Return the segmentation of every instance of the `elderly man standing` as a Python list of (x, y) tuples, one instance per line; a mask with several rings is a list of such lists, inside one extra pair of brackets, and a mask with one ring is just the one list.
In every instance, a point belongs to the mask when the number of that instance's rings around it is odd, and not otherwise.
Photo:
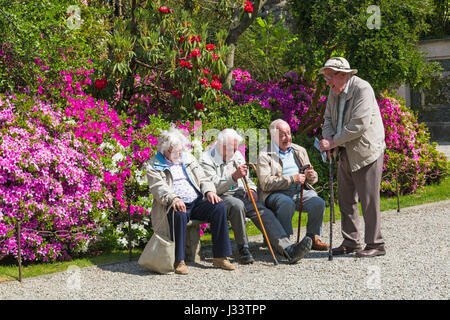
[(245, 160), (242, 154), (238, 149), (239, 144), (243, 139), (234, 129), (224, 129), (218, 136), (216, 144), (208, 150), (203, 153), (200, 162), (206, 173), (214, 183), (218, 193), (226, 205), (229, 219), (235, 236), (235, 240), (238, 246), (240, 263), (245, 264), (255, 262), (249, 250), (245, 221), (246, 217), (250, 218), (255, 225), (261, 230), (261, 227), (255, 209), (246, 192), (242, 178), (247, 177), (248, 182), (270, 242), (277, 251), (288, 259), (289, 263), (293, 264), (301, 259), (309, 250), (308, 241), (303, 241), (297, 244), (292, 243), (281, 225), (272, 212), (257, 201), (257, 188), (250, 177)]
[[(273, 211), (288, 235), (293, 235), (292, 224), (292, 219), (296, 210), (300, 209), (300, 188), (302, 183), (304, 187), (302, 209), (308, 213), (307, 233), (305, 239), (310, 238), (310, 249), (323, 251), (330, 247), (319, 240), (322, 229), (323, 218), (325, 210), (325, 202), (317, 194), (313, 188), (312, 185), (318, 181), (318, 174), (310, 164), (309, 158), (306, 150), (302, 147), (292, 143), (291, 129), (288, 123), (281, 119), (277, 119), (270, 124), (269, 128), (272, 141), (265, 151), (261, 152), (258, 157), (258, 187), (260, 191), (260, 201)], [(306, 165), (311, 166), (304, 173), (300, 172), (300, 168)]]
[[(356, 76), (357, 70), (351, 69), (347, 59), (340, 57), (336, 57), (328, 60), (318, 72), (324, 75), (326, 83), (330, 88), (324, 118), (324, 122), (322, 134), (324, 138), (319, 143), (320, 151), (327, 151), (330, 157), (330, 149), (338, 154), (338, 198), (341, 215), (342, 233), (344, 240), (340, 247), (333, 249), (333, 256), (355, 252), (357, 257), (373, 257), (385, 254), (384, 241), (381, 235), (380, 190), (381, 176), (383, 164), (385, 144), (384, 128), (378, 104), (372, 88), (369, 83)], [(365, 224), (365, 240), (366, 246), (363, 251), (360, 243), (358, 199), (361, 203), (362, 211)]]
[(155, 157), (150, 160), (146, 167), (150, 191), (153, 195), (153, 202), (151, 214), (152, 225), (155, 232), (162, 235), (169, 236), (175, 240), (175, 274), (187, 274), (188, 270), (184, 260), (185, 254), (185, 242), (187, 223), (191, 218), (211, 222), (211, 228), (213, 247), (213, 266), (228, 270), (234, 270), (234, 267), (227, 258), (232, 252), (229, 238), (226, 208), (221, 198), (217, 196), (215, 186), (207, 177), (195, 158), (188, 152), (187, 147), (189, 140), (179, 131), (175, 129), (162, 132), (158, 140), (158, 151)]

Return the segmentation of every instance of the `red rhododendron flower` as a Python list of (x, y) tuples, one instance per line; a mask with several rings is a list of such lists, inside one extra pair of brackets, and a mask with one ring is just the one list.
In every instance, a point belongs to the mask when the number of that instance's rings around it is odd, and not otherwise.
[(171, 95), (177, 98), (177, 99), (181, 99), (181, 95), (180, 91), (176, 90), (172, 90), (174, 91), (171, 91)]
[(99, 90), (101, 90), (106, 87), (107, 83), (107, 79), (105, 78), (103, 79), (99, 79), (95, 80), (95, 87)]
[(194, 36), (192, 37), (188, 40), (192, 43), (197, 42), (201, 42), (201, 37), (199, 36)]
[(209, 83), (207, 78), (202, 78), (204, 79), (199, 79), (199, 83), (204, 85), (205, 87), (209, 87)]
[(200, 56), (201, 55), (200, 50), (199, 48), (196, 48), (192, 51), (191, 56), (196, 57)]
[(249, 1), (245, 1), (245, 5), (244, 10), (249, 13), (252, 13), (254, 9), (252, 3)]
[(197, 102), (199, 103), (195, 103), (195, 109), (200, 110), (204, 110), (205, 106), (201, 103)]
[(217, 90), (220, 90), (222, 86), (222, 85), (219, 81), (215, 80), (216, 81), (211, 82), (211, 87)]
[(165, 6), (160, 7), (158, 10), (160, 13), (169, 13), (169, 9)]
[(202, 70), (205, 76), (207, 76), (210, 72), (208, 69), (204, 68)]
[(213, 44), (208, 44), (207, 46), (206, 44), (206, 49), (207, 51), (211, 51), (215, 50), (216, 46)]
[(191, 63), (189, 61), (179, 60), (180, 66), (185, 67), (191, 70), (192, 70), (192, 66), (193, 67)]

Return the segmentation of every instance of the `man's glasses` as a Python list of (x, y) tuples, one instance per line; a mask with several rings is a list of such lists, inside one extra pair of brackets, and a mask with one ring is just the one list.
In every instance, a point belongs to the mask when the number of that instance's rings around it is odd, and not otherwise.
[(324, 75), (324, 79), (327, 81), (330, 81), (340, 72), (338, 71), (336, 72), (330, 76), (328, 76)]

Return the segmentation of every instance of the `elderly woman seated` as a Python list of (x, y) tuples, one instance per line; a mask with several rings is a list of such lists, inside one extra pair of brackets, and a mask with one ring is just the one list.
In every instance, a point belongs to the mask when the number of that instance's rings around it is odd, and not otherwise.
[[(221, 198), (217, 196), (214, 184), (206, 177), (204, 172), (196, 160), (186, 149), (190, 142), (182, 133), (175, 129), (171, 129), (162, 133), (159, 138), (158, 151), (155, 157), (148, 162), (147, 169), (147, 176), (150, 190), (153, 195), (152, 215), (151, 213), (153, 230), (158, 234), (168, 236), (175, 240), (175, 272), (179, 274), (187, 274), (188, 270), (184, 261), (185, 255), (185, 243), (187, 223), (191, 219), (208, 221), (211, 227), (213, 250), (213, 266), (228, 270), (235, 270), (234, 266), (230, 263), (227, 257), (232, 254), (229, 236), (226, 207)], [(174, 215), (174, 226), (172, 219)]]

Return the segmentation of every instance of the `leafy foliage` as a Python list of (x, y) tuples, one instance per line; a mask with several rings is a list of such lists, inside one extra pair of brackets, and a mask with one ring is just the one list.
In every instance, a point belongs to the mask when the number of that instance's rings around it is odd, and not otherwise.
[(236, 57), (236, 66), (239, 68), (251, 69), (253, 78), (257, 80), (274, 80), (281, 77), (285, 73), (290, 71), (287, 60), (289, 50), (293, 43), (298, 40), (298, 36), (292, 34), (284, 25), (284, 18), (275, 22), (273, 16), (269, 16), (264, 19), (260, 17), (256, 18), (255, 23), (249, 27), (238, 41), (238, 54)]
[[(438, 69), (438, 65), (434, 63), (427, 63), (423, 56), (416, 46), (420, 33), (428, 28), (425, 19), (432, 13), (432, 4), (430, 0), (423, 1), (419, 0), (395, 1), (382, 0), (373, 2), (363, 0), (353, 1), (346, 0), (337, 2), (329, 0), (312, 1), (290, 0), (296, 18), (299, 42), (293, 49), (292, 58), (292, 66), (299, 65), (305, 65), (307, 75), (312, 77), (330, 56), (344, 56), (353, 68), (357, 68), (362, 78), (370, 82), (376, 93), (387, 89), (399, 87), (403, 83), (407, 83), (412, 88), (429, 86), (432, 73)], [(379, 24), (373, 23), (377, 13), (368, 8), (372, 5), (376, 5), (379, 9)]]

